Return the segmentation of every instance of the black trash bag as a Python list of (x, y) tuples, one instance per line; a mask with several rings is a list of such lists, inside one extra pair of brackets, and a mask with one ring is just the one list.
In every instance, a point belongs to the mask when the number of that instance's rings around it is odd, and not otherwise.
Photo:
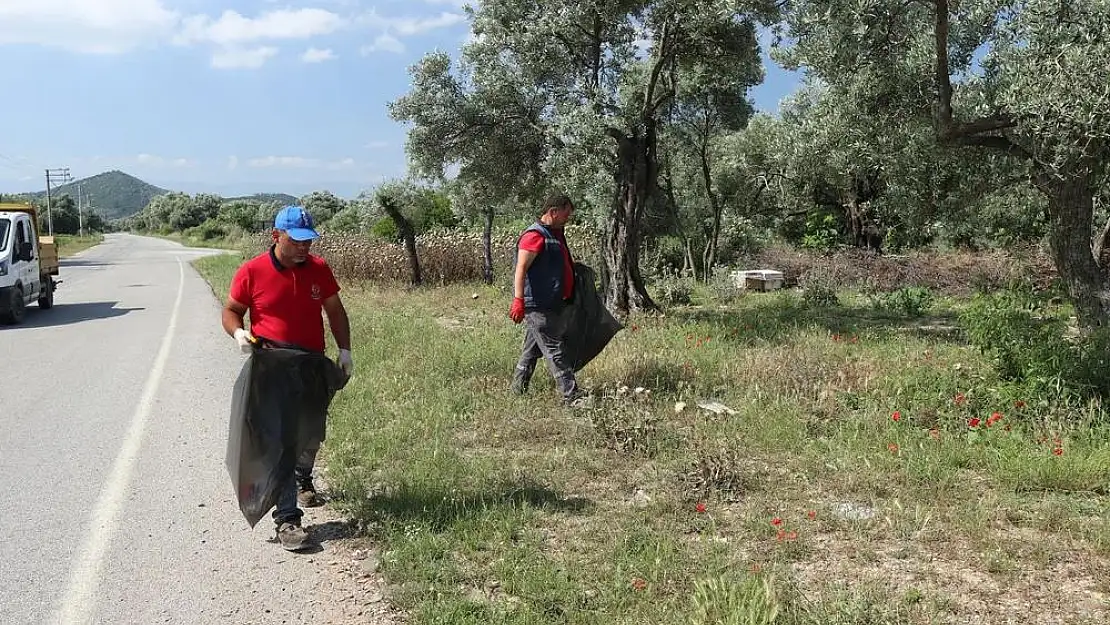
[(262, 340), (262, 347), (255, 348), (243, 367), (234, 387), (230, 416), (226, 464), (242, 513), (252, 528), (277, 504), (282, 488), (291, 480), (297, 459), (309, 443), (325, 441), (327, 412), (335, 393), (346, 385), (347, 376), (337, 364), (322, 354)]
[(575, 262), (574, 267), (574, 291), (572, 299), (565, 311), (566, 321), (565, 343), (564, 348), (568, 364), (577, 372), (599, 355), (623, 327), (604, 305), (595, 285), (596, 274), (593, 269), (584, 264)]

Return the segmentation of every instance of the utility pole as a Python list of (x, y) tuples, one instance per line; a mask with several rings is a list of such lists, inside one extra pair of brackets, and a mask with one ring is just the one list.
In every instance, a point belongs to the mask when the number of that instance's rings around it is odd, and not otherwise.
[(78, 182), (78, 200), (77, 204), (79, 220), (79, 236), (84, 237), (83, 220), (83, 185)]
[(57, 168), (55, 169), (46, 169), (46, 190), (47, 204), (48, 232), (50, 236), (53, 236), (52, 216), (51, 205), (51, 186), (52, 182), (59, 182), (64, 183), (72, 181), (69, 168)]

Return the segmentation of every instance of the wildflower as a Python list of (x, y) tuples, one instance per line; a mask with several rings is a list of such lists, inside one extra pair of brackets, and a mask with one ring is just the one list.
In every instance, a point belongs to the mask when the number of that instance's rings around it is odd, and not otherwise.
[(698, 502), (695, 507), (696, 511), (699, 513), (705, 513), (707, 509), (706, 503), (702, 502)]
[(1019, 400), (1014, 403), (1016, 409), (1021, 409), (1026, 407), (1027, 406), (1026, 402), (1022, 400)]
[(938, 428), (932, 428), (929, 432), (931, 437), (936, 440), (939, 440), (940, 436), (940, 433)]
[(783, 522), (781, 518), (775, 517), (777, 518), (772, 519), (771, 524), (776, 527), (781, 526)]
[(786, 531), (781, 529), (777, 531), (776, 540), (781, 542), (781, 541), (785, 539), (786, 535)]
[(631, 584), (633, 588), (638, 591), (644, 590), (647, 584), (645, 580), (637, 577), (632, 580)]
[(899, 446), (897, 444), (893, 443), (889, 443), (888, 446), (888, 450), (893, 454), (897, 454), (899, 450)]
[(815, 520), (817, 514), (815, 510), (809, 510), (807, 513), (808, 518), (811, 520)]
[(981, 420), (977, 417), (972, 417), (968, 422), (968, 426), (971, 428), (976, 428), (980, 426)]
[(1064, 451), (1062, 447), (1055, 447), (1052, 451), (1053, 455), (1059, 456), (1063, 456)]
[(995, 411), (987, 421), (987, 427), (991, 427), (997, 422), (1003, 420), (1003, 415)]
[(901, 419), (901, 415), (900, 411), (895, 411), (892, 415), (892, 420), (895, 422), (899, 422)]
[(959, 393), (955, 396), (954, 401), (956, 405), (961, 406), (966, 403), (966, 397), (963, 393)]

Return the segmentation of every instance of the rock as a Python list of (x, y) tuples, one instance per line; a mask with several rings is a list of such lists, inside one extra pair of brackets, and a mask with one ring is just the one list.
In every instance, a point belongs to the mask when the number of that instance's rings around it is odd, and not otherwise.
[(632, 503), (635, 507), (642, 508), (650, 504), (652, 498), (642, 489), (637, 489), (632, 498)]

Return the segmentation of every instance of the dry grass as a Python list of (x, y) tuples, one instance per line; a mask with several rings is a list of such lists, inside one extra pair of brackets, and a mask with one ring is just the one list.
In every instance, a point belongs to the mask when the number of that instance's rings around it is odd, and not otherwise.
[[(1076, 419), (1046, 425), (1040, 415), (1066, 411), (1030, 395), (1021, 409), (996, 391), (1001, 382), (986, 360), (952, 335), (915, 331), (937, 319), (914, 321), (851, 307), (813, 310), (789, 294), (747, 295), (730, 305), (670, 310), (666, 317), (636, 317), (581, 377), (601, 398), (593, 409), (573, 411), (558, 407), (552, 381), (541, 366), (529, 397), (513, 397), (507, 389), (521, 331), (505, 319), (507, 301), (497, 289), (464, 285), (410, 292), (348, 280), (344, 295), (354, 323), (356, 378), (337, 398), (324, 455), (340, 503), (382, 548), (382, 570), (394, 586), (390, 598), (418, 623), (661, 623), (757, 622), (775, 610), (775, 623), (1097, 623), (1110, 621), (1110, 444), (1105, 429)], [(1003, 413), (1004, 420), (971, 428), (969, 419)], [(224, 260), (206, 259), (205, 271), (218, 276)], [(933, 317), (951, 316), (940, 301)]]

